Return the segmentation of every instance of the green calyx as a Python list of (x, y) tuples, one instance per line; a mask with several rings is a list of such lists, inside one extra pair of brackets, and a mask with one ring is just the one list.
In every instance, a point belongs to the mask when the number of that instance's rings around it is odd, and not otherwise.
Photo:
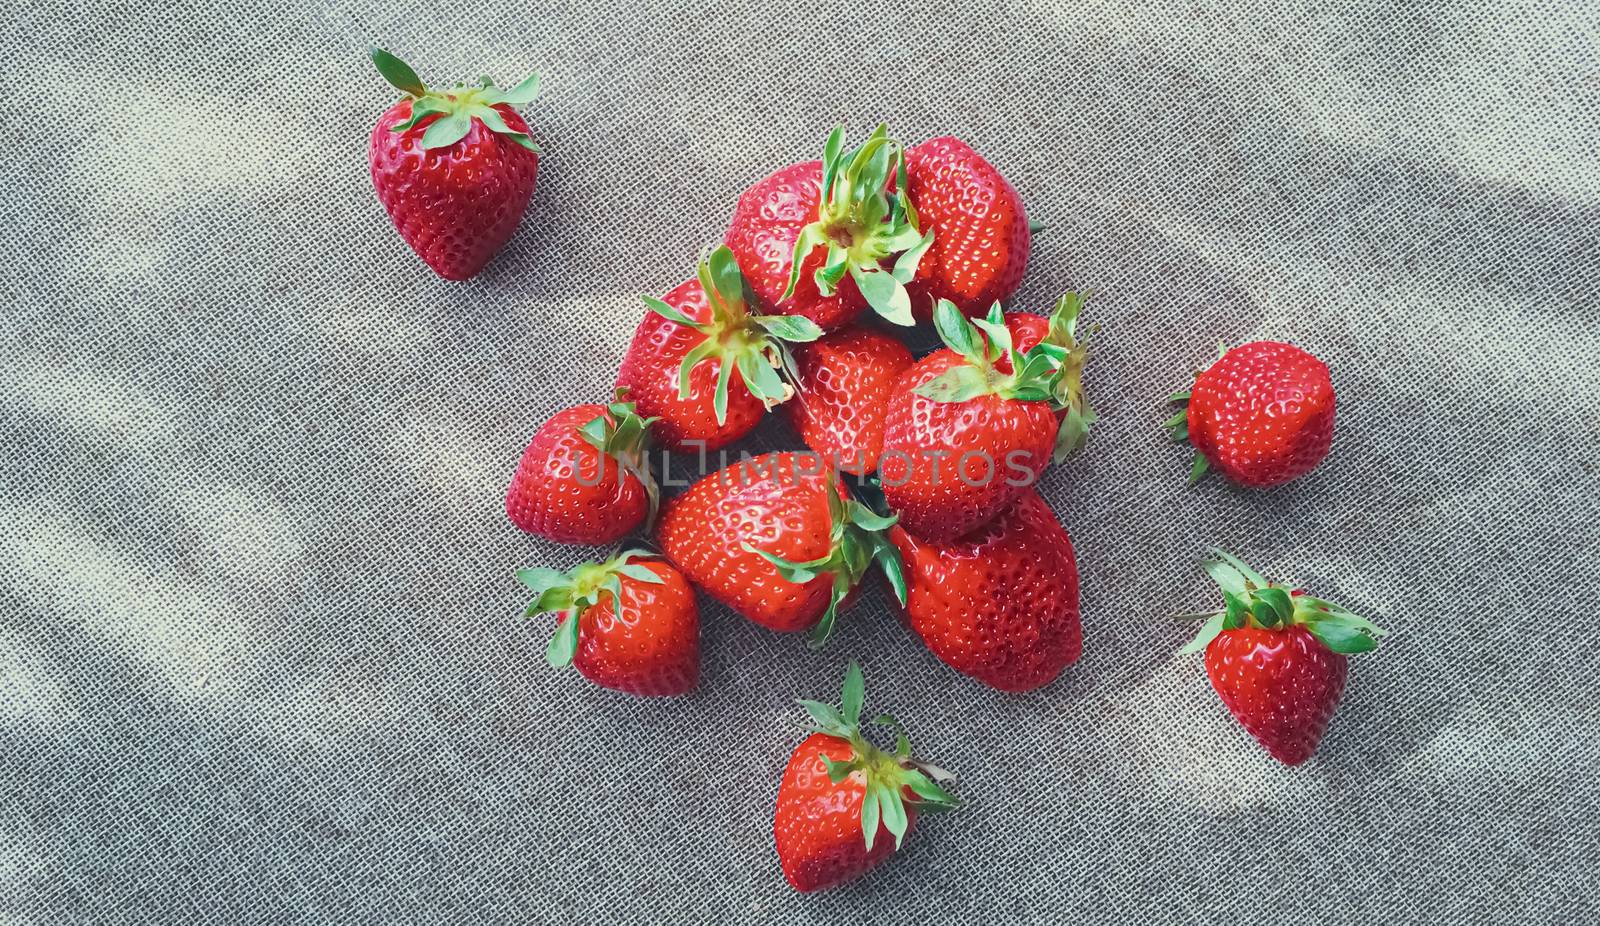
[(527, 134), (510, 128), (495, 107), (502, 104), (516, 106), (530, 103), (538, 93), (538, 76), (532, 75), (511, 89), (497, 89), (490, 78), (482, 76), (477, 86), (457, 85), (449, 90), (429, 90), (410, 66), (394, 55), (376, 47), (369, 47), (368, 53), (380, 73), (392, 86), (413, 98), (411, 116), (391, 129), (396, 132), (406, 132), (428, 117), (439, 116), (424, 132), (421, 142), (424, 149), (446, 148), (465, 138), (475, 118), (491, 131), (535, 153), (540, 151)]
[[(909, 741), (903, 725), (889, 714), (880, 714), (869, 723), (885, 727), (895, 734), (896, 744), (892, 754), (873, 745), (862, 734), (860, 719), (864, 702), (864, 679), (858, 663), (850, 662), (843, 684), (840, 707), (812, 700), (797, 701), (812, 718), (820, 732), (849, 741), (853, 755), (847, 760), (824, 759), (830, 781), (837, 784), (854, 775), (859, 775), (866, 789), (862, 807), (862, 828), (866, 849), (872, 851), (881, 822), (893, 835), (898, 850), (910, 825), (906, 810), (908, 800), (918, 812), (958, 808), (959, 800), (942, 786), (955, 780), (949, 773), (911, 758)], [(904, 793), (908, 788), (913, 794), (909, 799)]]
[[(934, 324), (944, 344), (965, 360), (914, 390), (917, 395), (940, 403), (959, 403), (987, 394), (1020, 401), (1044, 401), (1055, 411), (1065, 411), (1056, 439), (1054, 458), (1057, 463), (1082, 447), (1096, 416), (1083, 393), (1082, 376), (1087, 357), (1086, 337), (1078, 338), (1077, 320), (1088, 294), (1068, 293), (1057, 303), (1046, 338), (1025, 352), (1016, 350), (1000, 304), (996, 301), (985, 318), (968, 320), (952, 302), (941, 300), (934, 311)], [(1003, 372), (996, 363), (1003, 357), (1009, 358), (1011, 371)]]
[(717, 424), (725, 425), (730, 377), (736, 370), (750, 393), (770, 408), (793, 397), (799, 374), (787, 343), (815, 341), (823, 332), (813, 321), (795, 315), (749, 315), (746, 282), (730, 249), (722, 245), (699, 264), (698, 276), (710, 309), (710, 319), (699, 323), (656, 297), (641, 297), (651, 310), (677, 324), (700, 332), (705, 338), (685, 356), (679, 370), (679, 400), (688, 400), (691, 390), (691, 373), (698, 364), (714, 357), (721, 361), (713, 401)]
[(649, 428), (658, 418), (640, 418), (633, 403), (625, 401), (626, 388), (616, 391), (616, 401), (607, 406), (607, 414), (598, 415), (579, 428), (579, 435), (586, 443), (615, 460), (622, 470), (635, 476), (644, 486), (649, 504), (649, 512), (643, 529), (648, 532), (653, 525), (659, 508), (660, 496), (659, 488), (649, 468), (648, 453), (650, 446)]
[(1264, 629), (1278, 629), (1301, 624), (1330, 650), (1337, 653), (1352, 654), (1373, 650), (1385, 632), (1369, 621), (1332, 602), (1307, 595), (1296, 595), (1283, 586), (1270, 582), (1236, 556), (1214, 548), (1211, 556), (1201, 566), (1223, 590), (1226, 606), (1222, 611), (1185, 616), (1206, 619), (1199, 634), (1182, 649), (1183, 653), (1202, 652), (1222, 631), (1249, 626)]
[(658, 585), (663, 579), (635, 559), (655, 557), (648, 550), (630, 549), (603, 563), (584, 563), (565, 573), (547, 568), (524, 568), (515, 573), (518, 579), (535, 593), (536, 599), (526, 608), (525, 617), (550, 612), (562, 612), (562, 619), (547, 649), (546, 658), (549, 665), (559, 668), (569, 665), (577, 649), (579, 617), (584, 610), (599, 603), (603, 594), (610, 593), (616, 617), (622, 618), (622, 578)]
[(844, 492), (835, 473), (828, 477), (827, 497), (831, 522), (830, 549), (825, 556), (806, 562), (795, 562), (745, 544), (745, 549), (759, 555), (773, 565), (785, 580), (797, 584), (806, 584), (823, 575), (832, 575), (832, 589), (828, 607), (808, 636), (808, 643), (814, 648), (822, 646), (832, 633), (841, 603), (857, 585), (874, 562), (882, 569), (901, 604), (906, 602), (907, 588), (899, 552), (887, 536), (887, 530), (898, 521), (896, 517), (880, 515)]
[[(1188, 407), (1192, 394), (1192, 388), (1169, 395), (1167, 402), (1172, 403), (1183, 403), (1183, 408), (1162, 424), (1174, 442), (1185, 442), (1189, 440), (1188, 417)], [(1192, 458), (1188, 484), (1192, 486), (1200, 480), (1209, 469), (1209, 460), (1197, 450)], [(1227, 353), (1227, 347), (1220, 339), (1218, 343), (1219, 358)]]
[[(915, 277), (919, 263), (933, 242), (933, 232), (920, 233), (916, 212), (907, 195), (907, 179), (903, 147), (888, 137), (886, 127), (881, 124), (857, 150), (843, 152), (843, 127), (834, 129), (824, 147), (822, 187), (817, 220), (804, 227), (795, 242), (790, 278), (782, 298), (790, 297), (798, 284), (803, 263), (815, 248), (826, 248), (826, 258), (813, 274), (816, 286), (823, 296), (832, 296), (847, 273), (854, 280), (868, 304), (881, 316), (897, 325), (912, 326), (915, 322), (906, 285)], [(894, 264), (885, 270), (884, 263), (894, 257)], [(892, 177), (896, 192), (887, 191)]]

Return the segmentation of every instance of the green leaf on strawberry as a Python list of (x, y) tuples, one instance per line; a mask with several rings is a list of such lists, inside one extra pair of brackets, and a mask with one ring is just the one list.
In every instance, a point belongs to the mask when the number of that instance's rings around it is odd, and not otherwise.
[(509, 91), (499, 90), (488, 77), (482, 78), (478, 87), (458, 86), (447, 91), (429, 90), (412, 68), (394, 54), (370, 45), (367, 52), (382, 77), (394, 87), (412, 98), (411, 117), (393, 126), (394, 132), (406, 132), (426, 119), (436, 117), (423, 133), (422, 148), (429, 150), (451, 147), (468, 134), (475, 119), (483, 123), (489, 131), (536, 153), (540, 151), (527, 134), (510, 127), (493, 107), (500, 105), (525, 105), (535, 98), (538, 86), (537, 75), (527, 78)]
[(1239, 558), (1223, 550), (1213, 549), (1209, 558), (1202, 563), (1202, 568), (1223, 590), (1225, 610), (1210, 613), (1198, 634), (1179, 651), (1186, 654), (1204, 651), (1220, 633), (1249, 626), (1267, 630), (1302, 625), (1332, 652), (1348, 654), (1371, 651), (1385, 632), (1370, 621), (1330, 601), (1294, 592), (1267, 579)]
[(617, 617), (622, 618), (622, 596), (621, 577), (658, 585), (663, 581), (656, 573), (634, 561), (643, 558), (655, 559), (656, 555), (641, 549), (629, 549), (604, 562), (582, 564), (567, 572), (542, 567), (519, 569), (515, 577), (536, 594), (536, 600), (526, 608), (525, 615), (531, 617), (543, 613), (560, 612), (562, 617), (546, 651), (547, 662), (553, 667), (560, 668), (570, 664), (576, 651), (578, 634), (578, 616), (586, 609), (598, 603), (604, 594), (609, 594)]

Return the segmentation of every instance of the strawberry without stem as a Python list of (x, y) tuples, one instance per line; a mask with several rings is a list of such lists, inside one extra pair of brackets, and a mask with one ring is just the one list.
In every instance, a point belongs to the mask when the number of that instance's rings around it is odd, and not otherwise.
[[(1032, 485), (1053, 458), (1061, 460), (1079, 446), (1093, 416), (1081, 395), (1082, 351), (1044, 340), (1023, 353), (1015, 348), (998, 303), (987, 318), (968, 322), (951, 302), (940, 302), (935, 321), (946, 348), (924, 358), (902, 375), (890, 400), (885, 422), (884, 448), (879, 467), (885, 499), (908, 530), (927, 540), (949, 540), (974, 530), (994, 518)], [(1076, 323), (1076, 309), (1064, 329)], [(1058, 421), (1058, 409), (1069, 413)]]
[(882, 713), (871, 722), (890, 728), (897, 736), (893, 753), (877, 748), (862, 735), (860, 721), (864, 699), (864, 681), (859, 666), (852, 661), (847, 670), (839, 707), (814, 701), (800, 701), (820, 729), (795, 748), (780, 783), (774, 815), (774, 836), (782, 871), (791, 885), (803, 892), (825, 889), (861, 875), (900, 848), (906, 835), (914, 828), (919, 811), (956, 808), (958, 801), (940, 784), (951, 779), (948, 773), (912, 760), (905, 730), (893, 717)]
[(460, 281), (475, 275), (511, 237), (520, 222), (535, 189), (539, 157), (526, 124), (511, 107), (531, 102), (537, 91), (537, 78), (532, 76), (511, 90), (499, 90), (485, 77), (479, 87), (455, 87), (448, 91), (428, 90), (410, 67), (382, 49), (370, 48), (369, 55), (385, 79), (408, 96), (382, 114), (369, 139), (369, 167), (376, 192), (401, 237), (439, 276)]
[(1312, 354), (1287, 343), (1263, 341), (1228, 349), (1212, 366), (1197, 376), (1192, 389), (1172, 396), (1172, 400), (1186, 402), (1186, 408), (1166, 423), (1175, 440), (1188, 440), (1196, 448), (1189, 481), (1194, 482), (1212, 467), (1239, 484), (1256, 487), (1279, 485), (1312, 471), (1326, 456), (1332, 443), (1336, 398), (1327, 366)]
[(1046, 685), (1080, 657), (1082, 646), (1078, 576), (1071, 540), (1049, 507), (1036, 492), (1028, 490), (1008, 510), (979, 530), (953, 541), (929, 542), (896, 526), (889, 535), (900, 552), (907, 586), (904, 608), (908, 623), (934, 654), (951, 667), (994, 688), (1018, 693)]
[(1327, 727), (1344, 688), (1348, 672), (1347, 655), (1372, 650), (1383, 630), (1336, 604), (1273, 584), (1236, 557), (1219, 550), (1202, 566), (1224, 591), (1226, 610), (1209, 614), (1200, 633), (1182, 652), (1205, 651), (1205, 664), (1211, 683), (1232, 715), (1278, 760), (1291, 767), (1306, 761), (1314, 752)]
[(528, 616), (555, 611), (562, 617), (545, 655), (551, 667), (574, 664), (582, 675), (603, 687), (643, 696), (677, 695), (692, 689), (699, 678), (699, 618), (692, 588), (676, 568), (644, 551), (632, 549), (605, 563), (586, 563), (566, 574), (548, 569), (523, 569), (517, 577), (539, 596), (527, 610)]
[(748, 313), (745, 282), (728, 248), (715, 250), (699, 267), (697, 278), (678, 286), (663, 300), (643, 297), (650, 311), (640, 323), (622, 361), (617, 382), (643, 414), (659, 419), (652, 431), (657, 442), (669, 450), (719, 449), (754, 429), (767, 408), (790, 399), (797, 374), (786, 342), (808, 342), (821, 336), (821, 330), (808, 319), (784, 315), (760, 316)]
[(508, 517), (520, 530), (560, 542), (599, 545), (614, 543), (646, 524), (655, 514), (659, 492), (647, 466), (648, 430), (652, 420), (639, 418), (632, 404), (620, 401), (607, 407), (589, 403), (560, 411), (540, 428), (522, 455), (507, 492), (505, 504)]
[(878, 516), (845, 494), (836, 476), (821, 457), (807, 453), (774, 453), (746, 460), (707, 476), (667, 503), (655, 531), (660, 550), (694, 583), (722, 603), (760, 625), (785, 633), (810, 629), (815, 645), (824, 641), (870, 565), (876, 561), (896, 588), (902, 587), (898, 556), (883, 534), (894, 520)]
[(914, 363), (911, 352), (896, 339), (866, 327), (850, 327), (826, 335), (818, 341), (795, 348), (794, 355), (799, 375), (797, 397), (783, 406), (786, 415), (806, 445), (845, 472), (863, 476), (876, 470), (883, 444), (885, 414), (897, 378)]
[(896, 185), (903, 189), (902, 150), (881, 125), (859, 149), (844, 151), (842, 128), (836, 128), (826, 142), (822, 161), (796, 164), (776, 172), (747, 191), (737, 204), (726, 238), (759, 301), (772, 312), (805, 316), (828, 330), (850, 323), (866, 305), (896, 324), (913, 324), (911, 305), (906, 287), (931, 241), (917, 230), (916, 215), (903, 196), (890, 191)]

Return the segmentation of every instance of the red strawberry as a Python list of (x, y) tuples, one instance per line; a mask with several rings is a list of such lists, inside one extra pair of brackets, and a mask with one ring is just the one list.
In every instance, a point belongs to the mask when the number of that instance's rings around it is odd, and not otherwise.
[(811, 341), (821, 336), (821, 330), (807, 319), (781, 315), (761, 316), (748, 314), (745, 283), (729, 249), (722, 246), (701, 263), (697, 278), (680, 285), (661, 300), (643, 297), (650, 311), (638, 326), (620, 367), (616, 386), (626, 390), (641, 414), (660, 419), (653, 429), (654, 439), (668, 450), (719, 449), (754, 429), (767, 408), (791, 398), (793, 390), (783, 377), (795, 378), (793, 361), (784, 342)]
[(1348, 670), (1346, 654), (1370, 651), (1384, 631), (1339, 605), (1273, 584), (1233, 555), (1216, 549), (1203, 567), (1223, 589), (1227, 609), (1211, 614), (1199, 635), (1182, 652), (1205, 651), (1205, 665), (1212, 684), (1233, 716), (1278, 760), (1293, 767), (1311, 757), (1328, 725), (1345, 685)]
[(1029, 489), (1005, 513), (977, 531), (953, 541), (929, 542), (897, 526), (889, 534), (900, 552), (907, 585), (905, 611), (908, 623), (934, 654), (951, 667), (994, 688), (1018, 693), (1046, 685), (1080, 657), (1082, 646), (1077, 568), (1070, 538), (1042, 497)]
[(587, 563), (565, 574), (549, 569), (523, 569), (517, 577), (539, 596), (527, 610), (528, 616), (552, 611), (561, 612), (560, 622), (547, 650), (547, 660), (553, 668), (573, 663), (584, 677), (603, 687), (644, 696), (684, 694), (696, 685), (699, 671), (699, 617), (692, 588), (676, 568), (644, 551), (630, 550), (605, 563)]
[(888, 319), (909, 326), (913, 321), (905, 284), (911, 280), (930, 241), (918, 231), (915, 217), (892, 188), (900, 177), (901, 149), (881, 125), (859, 149), (844, 153), (842, 127), (829, 134), (822, 162), (806, 162), (785, 167), (750, 188), (738, 201), (726, 238), (760, 303), (775, 312), (803, 316), (830, 330), (849, 323), (868, 305)]
[(1173, 395), (1172, 401), (1185, 401), (1188, 407), (1166, 423), (1175, 440), (1189, 440), (1196, 450), (1190, 478), (1192, 484), (1212, 466), (1240, 485), (1263, 488), (1290, 481), (1313, 470), (1326, 456), (1332, 443), (1336, 400), (1327, 365), (1311, 354), (1287, 343), (1262, 341), (1226, 350), (1218, 361), (1198, 375), (1191, 390)]
[(906, 151), (907, 193), (920, 228), (933, 240), (910, 287), (913, 310), (920, 321), (929, 318), (938, 300), (950, 300), (967, 316), (982, 316), (989, 305), (1009, 298), (1021, 281), (1030, 250), (1031, 231), (1021, 200), (1006, 179), (964, 141), (944, 136), (920, 144)]
[(876, 470), (883, 443), (884, 419), (890, 394), (899, 375), (913, 363), (912, 353), (894, 338), (868, 328), (850, 327), (828, 334), (818, 341), (795, 348), (794, 354), (799, 375), (797, 399), (782, 406), (806, 445), (846, 472), (862, 476)]
[(402, 238), (438, 274), (449, 280), (466, 280), (477, 273), (513, 235), (534, 193), (539, 158), (525, 122), (511, 107), (531, 102), (537, 91), (537, 77), (531, 77), (510, 90), (498, 90), (486, 77), (481, 86), (429, 91), (410, 67), (389, 53), (373, 47), (368, 52), (384, 79), (409, 96), (383, 113), (370, 136), (369, 169), (379, 198)]
[[(1052, 458), (1063, 459), (1081, 440), (1091, 416), (1076, 389), (1083, 358), (1067, 348), (1046, 342), (1035, 345), (1025, 356), (1013, 348), (999, 305), (995, 303), (988, 318), (969, 323), (951, 303), (942, 301), (935, 320), (946, 347), (924, 358), (902, 375), (889, 402), (879, 469), (885, 498), (906, 529), (927, 540), (952, 540), (992, 520), (1033, 484)], [(1058, 423), (1056, 409), (1078, 409)]]
[(897, 589), (901, 586), (898, 558), (884, 534), (894, 519), (880, 517), (844, 493), (837, 476), (820, 456), (808, 453), (774, 453), (745, 460), (700, 480), (665, 506), (655, 532), (659, 548), (690, 580), (720, 602), (758, 624), (785, 633), (813, 628), (812, 641), (819, 644), (829, 636), (837, 614), (848, 602), (871, 562), (878, 562)]
[[(1054, 384), (1057, 406), (1057, 418), (1064, 427), (1060, 440), (1066, 454), (1081, 449), (1097, 416), (1089, 405), (1082, 389), (1082, 374), (1087, 358), (1087, 332), (1081, 339), (1077, 333), (1077, 319), (1089, 294), (1069, 292), (1061, 297), (1049, 317), (1018, 312), (1005, 314), (1005, 324), (1011, 334), (1013, 350), (1025, 355), (1042, 343), (1060, 348), (1060, 356), (1052, 352), (1053, 368), (1061, 371)], [(1013, 369), (1008, 354), (996, 362), (997, 369), (1009, 373)]]
[(523, 454), (508, 489), (505, 504), (509, 519), (521, 530), (559, 542), (601, 545), (614, 543), (641, 527), (655, 511), (658, 495), (646, 458), (650, 420), (638, 418), (631, 403), (620, 402), (607, 406), (591, 404), (569, 408), (557, 413), (539, 429)]
[(821, 890), (860, 876), (901, 847), (904, 838), (914, 827), (919, 811), (956, 808), (958, 800), (939, 784), (952, 778), (947, 773), (911, 759), (907, 735), (895, 719), (882, 714), (874, 722), (889, 726), (898, 736), (893, 754), (870, 744), (861, 733), (860, 719), (864, 698), (864, 681), (857, 663), (848, 666), (839, 708), (815, 701), (800, 701), (820, 729), (798, 745), (791, 756), (779, 787), (774, 817), (774, 837), (782, 871), (791, 885), (802, 892)]

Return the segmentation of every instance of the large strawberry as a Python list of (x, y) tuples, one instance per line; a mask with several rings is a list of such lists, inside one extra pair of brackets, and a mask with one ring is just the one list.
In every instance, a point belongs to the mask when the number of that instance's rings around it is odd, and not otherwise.
[(820, 456), (809, 453), (773, 453), (745, 460), (705, 477), (665, 505), (655, 531), (659, 548), (690, 580), (720, 602), (758, 624), (783, 633), (811, 629), (813, 642), (820, 645), (830, 634), (838, 612), (848, 603), (871, 563), (878, 563), (896, 589), (903, 588), (897, 555), (885, 534), (894, 519), (881, 517), (845, 494), (837, 475)]
[(642, 550), (629, 550), (604, 563), (586, 563), (566, 573), (540, 568), (519, 570), (518, 578), (538, 596), (527, 610), (527, 616), (558, 611), (561, 619), (547, 650), (547, 662), (557, 668), (573, 663), (581, 674), (600, 686), (633, 694), (651, 696), (681, 694), (695, 687), (699, 670), (699, 620), (693, 589), (680, 573), (669, 564)]
[(1328, 455), (1333, 435), (1336, 398), (1327, 366), (1312, 354), (1290, 344), (1262, 340), (1223, 351), (1222, 357), (1197, 376), (1191, 389), (1170, 397), (1187, 405), (1166, 424), (1175, 440), (1187, 440), (1196, 448), (1190, 475), (1191, 484), (1213, 467), (1238, 484), (1263, 488), (1290, 481), (1314, 469)]
[(1029, 255), (1031, 232), (1020, 197), (1002, 175), (966, 143), (950, 136), (932, 139), (907, 150), (905, 160), (908, 181), (906, 191), (922, 230), (933, 238), (910, 287), (913, 310), (918, 320), (928, 319), (939, 299), (952, 301), (966, 316), (982, 316), (990, 304), (1008, 299), (1020, 283)]
[[(1082, 358), (1061, 345), (1041, 341), (1024, 354), (1014, 348), (998, 302), (985, 320), (968, 321), (951, 302), (941, 300), (935, 321), (946, 348), (925, 357), (901, 376), (889, 401), (879, 470), (885, 497), (905, 528), (927, 540), (949, 540), (976, 529), (995, 517), (1031, 486), (1053, 458), (1062, 459), (1077, 446), (1087, 425), (1086, 407), (1076, 389)], [(1077, 410), (1058, 422), (1057, 409)]]
[(523, 453), (507, 491), (505, 504), (508, 517), (521, 530), (559, 542), (601, 545), (617, 542), (646, 523), (656, 510), (658, 491), (647, 462), (649, 420), (638, 417), (631, 403), (619, 401), (608, 406), (589, 404), (568, 408), (557, 413), (539, 429)]
[(836, 128), (826, 142), (822, 162), (804, 162), (781, 169), (747, 190), (738, 200), (726, 238), (758, 299), (769, 311), (805, 316), (828, 330), (850, 323), (867, 305), (897, 324), (913, 324), (911, 305), (905, 284), (912, 280), (931, 239), (919, 232), (916, 215), (903, 195), (902, 150), (881, 125), (859, 149), (843, 151), (843, 128)]
[(1036, 492), (1029, 490), (986, 526), (956, 540), (937, 542), (926, 541), (897, 526), (889, 534), (901, 554), (906, 584), (905, 613), (910, 626), (936, 656), (956, 670), (1000, 690), (1019, 692), (1038, 688), (1053, 680), (1082, 653), (1078, 576), (1071, 540), (1049, 507)]
[(894, 730), (897, 745), (892, 753), (871, 744), (862, 733), (860, 723), (864, 698), (864, 680), (859, 666), (852, 661), (847, 670), (839, 707), (815, 701), (800, 701), (820, 730), (801, 742), (792, 753), (779, 786), (774, 816), (774, 837), (783, 875), (793, 887), (804, 892), (821, 890), (858, 877), (899, 849), (922, 811), (956, 808), (958, 800), (940, 785), (952, 779), (948, 773), (912, 759), (906, 732), (894, 718), (884, 713), (872, 721)]
[(784, 380), (797, 378), (786, 343), (810, 341), (821, 336), (821, 330), (808, 319), (785, 315), (751, 315), (745, 282), (730, 250), (721, 246), (700, 263), (697, 277), (677, 287), (661, 299), (643, 297), (650, 311), (639, 324), (619, 370), (617, 386), (628, 391), (640, 414), (659, 419), (653, 429), (654, 440), (669, 450), (715, 450), (741, 438), (756, 426), (766, 409), (789, 399), (795, 390)]
[(1204, 651), (1207, 674), (1227, 709), (1272, 756), (1290, 767), (1302, 763), (1313, 754), (1328, 725), (1345, 686), (1348, 670), (1347, 654), (1371, 651), (1384, 631), (1337, 604), (1271, 583), (1238, 558), (1217, 549), (1202, 566), (1224, 591), (1226, 609), (1208, 615), (1201, 632), (1182, 652)]
[(782, 407), (805, 444), (844, 471), (862, 476), (876, 470), (883, 443), (884, 422), (888, 401), (898, 376), (914, 363), (912, 353), (895, 338), (869, 328), (852, 326), (826, 335), (817, 341), (797, 347), (794, 354), (799, 376), (797, 397)]
[(534, 193), (539, 157), (526, 124), (512, 107), (531, 102), (537, 91), (537, 77), (530, 77), (510, 90), (497, 89), (486, 77), (479, 86), (429, 91), (409, 66), (388, 52), (372, 47), (368, 52), (384, 79), (408, 96), (385, 111), (371, 133), (368, 162), (377, 195), (403, 239), (436, 273), (450, 280), (464, 280), (476, 274), (513, 235)]

